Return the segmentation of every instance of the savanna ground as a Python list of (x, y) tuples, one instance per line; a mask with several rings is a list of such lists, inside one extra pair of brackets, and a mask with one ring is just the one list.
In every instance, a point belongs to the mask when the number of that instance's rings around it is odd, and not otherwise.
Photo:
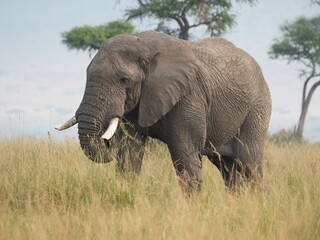
[(69, 139), (62, 141), (48, 139), (44, 140), (36, 140), (20, 138), (11, 139), (1, 138), (0, 143), (0, 239), (180, 239), (320, 239), (320, 145), (312, 143), (279, 145), (268, 143), (266, 147), (265, 162), (265, 183), (268, 189), (264, 192), (254, 191), (244, 187), (240, 195), (231, 194), (225, 188), (220, 174), (208, 160), (204, 157), (204, 189), (201, 195), (186, 198), (182, 193), (174, 172), (168, 152), (164, 145), (151, 140), (148, 145), (140, 178), (122, 177), (115, 172), (115, 163), (103, 164), (92, 163), (82, 153), (77, 140)]

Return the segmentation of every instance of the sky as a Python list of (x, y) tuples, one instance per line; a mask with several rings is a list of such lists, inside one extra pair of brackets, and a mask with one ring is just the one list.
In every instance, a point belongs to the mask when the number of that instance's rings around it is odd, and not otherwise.
[[(77, 51), (70, 51), (61, 41), (61, 33), (70, 30), (73, 26), (92, 25), (97, 25), (111, 21), (123, 19), (125, 9), (136, 2), (128, 0), (54, 0), (12, 0), (8, 1), (0, 0), (0, 120), (0, 137), (14, 137), (25, 136), (46, 137), (49, 133), (54, 138), (72, 137), (76, 138), (78, 128), (74, 127), (63, 132), (54, 131), (54, 126), (64, 122), (73, 116), (79, 105), (83, 95), (86, 78), (86, 69), (92, 58), (87, 52)], [(320, 6), (310, 5), (310, 0), (260, 0), (254, 6), (244, 5), (235, 5), (234, 12), (238, 14), (237, 25), (223, 36), (253, 56), (261, 67), (272, 94), (273, 108), (269, 132), (273, 133), (281, 129), (292, 129), (298, 120), (301, 106), (301, 94), (303, 82), (299, 77), (299, 69), (303, 66), (296, 64), (288, 64), (283, 60), (271, 60), (267, 53), (274, 39), (280, 35), (279, 26), (286, 21), (291, 21), (302, 15), (309, 17), (314, 16), (320, 13)], [(305, 137), (312, 141), (320, 141), (320, 88), (314, 93), (305, 124)], [(138, 31), (154, 29), (155, 21), (132, 21)], [(200, 30), (194, 33), (194, 39), (199, 39), (209, 36)]]

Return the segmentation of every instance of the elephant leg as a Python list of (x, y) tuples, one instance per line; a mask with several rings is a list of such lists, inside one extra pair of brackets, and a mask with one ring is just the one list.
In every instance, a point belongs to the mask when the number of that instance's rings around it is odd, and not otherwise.
[(259, 111), (251, 112), (248, 115), (243, 125), (241, 126), (239, 135), (234, 141), (234, 152), (236, 160), (240, 163), (240, 172), (244, 180), (251, 183), (255, 186), (260, 185), (263, 175), (262, 169), (263, 161), (263, 154), (265, 139), (267, 132), (267, 128), (269, 119), (265, 117), (267, 110), (263, 110), (261, 107)]
[(179, 182), (184, 192), (188, 195), (194, 192), (200, 192), (202, 188), (202, 154), (204, 150), (206, 135), (206, 119), (203, 117), (206, 116), (206, 109), (204, 108), (204, 104), (199, 106), (196, 102), (190, 99), (176, 105), (173, 110), (166, 115), (166, 119), (162, 122), (165, 127), (165, 139), (168, 146), (176, 173), (179, 178)]
[(118, 165), (117, 163), (117, 168), (120, 173), (131, 172), (139, 175), (141, 170), (142, 161), (144, 154), (145, 143), (147, 137), (141, 134), (129, 123), (125, 123), (121, 128), (121, 132), (119, 136), (119, 140), (120, 144), (118, 151), (117, 159)]
[(239, 189), (241, 183), (242, 173), (241, 163), (238, 160), (228, 156), (221, 156), (219, 157), (215, 156), (208, 159), (220, 170), (220, 171), (225, 183), (225, 184), (230, 190), (234, 190)]
[(176, 172), (176, 173), (179, 178), (179, 182), (184, 192), (189, 195), (193, 192), (200, 192), (202, 188), (202, 161), (200, 153), (197, 151), (191, 152), (179, 147), (180, 146), (168, 145), (169, 149)]
[[(197, 130), (194, 125), (192, 131), (186, 130), (186, 128), (177, 128), (171, 131), (170, 139), (167, 143), (176, 172), (179, 178), (179, 182), (184, 192), (189, 195), (193, 192), (200, 192), (202, 188), (202, 156), (201, 154), (202, 146), (204, 146), (204, 137), (201, 137), (203, 132)], [(199, 130), (204, 129), (199, 126)]]
[(237, 139), (236, 148), (236, 152), (237, 157), (235, 159), (239, 165), (239, 171), (244, 181), (254, 183), (258, 183), (261, 181), (263, 173), (262, 170), (262, 151), (263, 145), (260, 140), (247, 139), (241, 136)]

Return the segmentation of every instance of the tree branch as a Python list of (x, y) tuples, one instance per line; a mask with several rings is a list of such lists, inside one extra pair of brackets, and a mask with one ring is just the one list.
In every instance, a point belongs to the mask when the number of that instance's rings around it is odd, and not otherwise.
[(137, 0), (139, 4), (143, 7), (145, 7), (145, 5), (141, 0)]
[(185, 27), (188, 28), (189, 28), (189, 24), (188, 20), (186, 16), (186, 8), (184, 8), (180, 17), (181, 18), (183, 22)]
[(320, 73), (316, 74), (312, 77), (316, 77), (320, 76)]
[(306, 117), (306, 116), (311, 99), (314, 92), (317, 87), (320, 86), (320, 80), (315, 83), (314, 83), (309, 91), (308, 95), (306, 99), (302, 110), (300, 116), (297, 129), (295, 133), (299, 136), (302, 137), (303, 130)]
[(315, 64), (313, 60), (311, 60), (312, 68), (311, 74), (307, 78), (304, 83), (303, 89), (302, 104), (302, 108), (303, 110), (306, 98), (306, 91), (308, 83), (311, 79), (315, 77), (315, 75), (316, 69)]
[(303, 91), (302, 102), (302, 106), (301, 110), (303, 110), (305, 104), (306, 92), (307, 86), (309, 82), (313, 77), (314, 76), (309, 76), (305, 81), (303, 87)]
[(183, 22), (178, 14), (175, 14), (171, 15), (168, 17), (176, 21), (178, 24), (180, 28), (180, 29), (184, 28), (184, 26)]
[(189, 26), (189, 28), (192, 28), (197, 27), (201, 25), (206, 25), (210, 23), (211, 22), (206, 21), (202, 21), (202, 22), (197, 23)]
[(307, 67), (310, 68), (314, 67), (312, 65), (312, 64), (309, 63), (301, 58), (297, 57), (297, 59), (295, 60), (299, 61)]

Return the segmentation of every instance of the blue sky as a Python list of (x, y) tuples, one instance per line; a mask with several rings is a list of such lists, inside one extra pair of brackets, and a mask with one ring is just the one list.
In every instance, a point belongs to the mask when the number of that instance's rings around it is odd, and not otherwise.
[[(57, 1), (29, 0), (24, 1), (12, 0), (8, 1), (0, 0), (0, 91), (0, 136), (8, 136), (31, 135), (43, 137), (50, 131), (53, 136), (58, 137), (70, 136), (75, 137), (77, 131), (75, 127), (62, 133), (54, 131), (53, 126), (70, 118), (76, 110), (81, 100), (84, 89), (86, 77), (86, 68), (92, 58), (85, 52), (69, 51), (61, 42), (61, 32), (67, 31), (74, 26), (89, 25), (96, 25), (123, 18), (124, 9), (135, 1), (125, 0), (97, 0), (87, 1), (81, 0)], [(237, 25), (223, 36), (251, 54), (261, 66), (271, 91), (273, 100), (273, 108), (270, 132), (274, 132), (282, 128), (292, 129), (298, 118), (300, 109), (302, 80), (298, 79), (300, 66), (296, 64), (289, 65), (284, 61), (269, 59), (267, 53), (273, 39), (279, 36), (279, 27), (285, 20), (292, 20), (301, 15), (312, 16), (320, 13), (320, 6), (311, 6), (309, 0), (260, 0), (256, 5), (251, 7), (246, 5), (236, 6), (234, 11), (238, 13)], [(318, 89), (313, 96), (306, 122), (305, 131), (306, 137), (312, 140), (320, 141), (320, 90)], [(132, 23), (141, 31), (154, 28), (154, 21), (144, 22), (136, 21)], [(199, 39), (208, 36), (199, 30), (193, 33)]]

